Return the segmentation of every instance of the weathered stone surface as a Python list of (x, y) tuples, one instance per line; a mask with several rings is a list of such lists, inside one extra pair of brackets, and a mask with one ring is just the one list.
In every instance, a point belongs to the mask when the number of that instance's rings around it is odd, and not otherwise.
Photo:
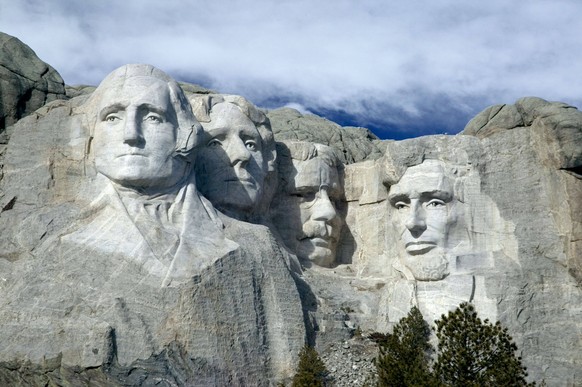
[(53, 100), (66, 98), (64, 82), (60, 75), (49, 65), (40, 60), (32, 50), (18, 39), (0, 31), (0, 133), (21, 118), (31, 113), (45, 104)]
[[(354, 292), (350, 296), (355, 306), (350, 318), (353, 324), (359, 324), (366, 330), (387, 330), (414, 305), (418, 305), (429, 322), (464, 301), (472, 301), (482, 317), (501, 321), (516, 340), (532, 380), (544, 380), (551, 385), (576, 385), (582, 377), (580, 342), (582, 295), (580, 287), (580, 204), (582, 200), (582, 181), (580, 177), (580, 153), (582, 149), (582, 113), (562, 103), (552, 103), (536, 98), (525, 98), (510, 106), (489, 108), (475, 118), (464, 133), (476, 135), (432, 136), (389, 143), (384, 157), (378, 161), (346, 166), (346, 197), (349, 201), (346, 223), (354, 240), (352, 250), (350, 268), (360, 282), (369, 282), (368, 293), (379, 298), (376, 309)], [(418, 213), (415, 220), (398, 220), (397, 209), (413, 205), (416, 198), (434, 199), (436, 192), (452, 192), (456, 220), (439, 232), (448, 239), (447, 268), (450, 272), (428, 281), (408, 270), (402, 259), (408, 252), (402, 240), (408, 233), (415, 234), (419, 241), (430, 229), (429, 207)], [(382, 195), (363, 195), (371, 176), (381, 176), (389, 201)], [(457, 176), (447, 184), (441, 179), (436, 191), (430, 176)], [(425, 259), (427, 252), (411, 250), (415, 259)], [(368, 314), (371, 309), (379, 316), (373, 328)], [(330, 295), (321, 304), (337, 304)], [(372, 292), (374, 282), (382, 288), (379, 292)], [(441, 165), (438, 169), (423, 167), (431, 164)]]
[[(517, 132), (529, 134), (522, 142), (529, 140), (530, 147), (523, 146), (532, 153), (531, 158), (535, 159), (535, 166), (524, 164), (522, 156), (518, 160), (524, 168), (531, 169), (541, 174), (539, 195), (548, 195), (548, 209), (553, 215), (558, 226), (564, 249), (560, 260), (578, 281), (582, 281), (582, 221), (580, 217), (581, 210), (580, 181), (582, 177), (582, 112), (573, 107), (563, 103), (546, 101), (539, 98), (529, 97), (518, 100), (511, 109), (519, 112), (519, 125), (503, 128), (507, 130), (521, 129), (523, 125), (529, 129)], [(485, 139), (487, 144), (499, 141), (487, 128), (496, 128), (495, 123), (487, 122), (482, 125), (477, 123), (486, 115), (487, 109), (469, 123), (462, 134), (472, 134)]]
[(65, 85), (65, 88), (67, 97), (72, 98), (77, 97), (83, 95), (88, 95), (94, 92), (96, 88), (95, 86), (87, 85), (75, 85), (71, 86), (69, 85)]
[(328, 379), (332, 385), (339, 387), (350, 386), (367, 386), (374, 385), (376, 381), (376, 369), (374, 364), (374, 360), (377, 356), (378, 350), (372, 341), (362, 336), (356, 336), (351, 339), (341, 342), (335, 343), (321, 354), (321, 358), (329, 372)]
[(338, 150), (343, 162), (348, 164), (369, 159), (375, 159), (381, 157), (383, 148), (380, 141), (372, 132), (365, 128), (351, 127), (342, 127), (335, 123), (315, 115), (303, 115), (295, 109), (287, 108), (281, 108), (267, 111), (267, 116), (270, 120), (276, 140), (281, 141), (285, 140), (308, 141), (331, 146)]
[(342, 223), (340, 212), (343, 208), (343, 165), (333, 148), (320, 144), (287, 141), (277, 143), (277, 166), (279, 175), (278, 190), (271, 204), (269, 215), (286, 246), (305, 264), (309, 266), (313, 264), (325, 267), (330, 267), (336, 265), (336, 254)]
[[(282, 108), (264, 113), (240, 96), (223, 95), (185, 84), (186, 94), (171, 78), (149, 65), (129, 65), (114, 72), (96, 89), (83, 86), (66, 88), (70, 99), (50, 102), (12, 125), (10, 140), (0, 155), (0, 245), (0, 385), (272, 385), (292, 377), (297, 353), (305, 341), (317, 346), (330, 366), (338, 357), (361, 356), (341, 362), (353, 371), (331, 370), (338, 385), (358, 385), (370, 371), (358, 372), (359, 363), (373, 355), (372, 343), (356, 342), (352, 337), (356, 332), (387, 331), (416, 304), (429, 322), (466, 300), (474, 303), (481, 317), (502, 321), (516, 341), (532, 379), (554, 386), (579, 384), (582, 379), (582, 219), (582, 113), (570, 106), (531, 97), (486, 109), (469, 123), (461, 136), (425, 136), (403, 141), (380, 141), (361, 128), (342, 128), (321, 118)], [(319, 218), (328, 236), (339, 234), (333, 261), (327, 254), (312, 256), (289, 242), (311, 231), (323, 231), (310, 221), (321, 205), (327, 215)], [(313, 195), (316, 200), (295, 202), (286, 196)], [(326, 145), (336, 148), (345, 167), (341, 167)], [(293, 158), (290, 147), (314, 157)], [(274, 138), (287, 144), (276, 152)], [(291, 145), (298, 140), (322, 144)]]
[(264, 114), (248, 101), (241, 96), (212, 94), (210, 95), (196, 95), (189, 97), (197, 119), (201, 122), (204, 129), (204, 137), (195, 164), (197, 182), (203, 195), (210, 200), (215, 207), (227, 214), (238, 219), (256, 221), (265, 218), (273, 191), (270, 186), (274, 183), (276, 151), (274, 138), (269, 121)]
[[(296, 357), (306, 337), (302, 304), (294, 277), (287, 266), (291, 259), (266, 227), (238, 221), (215, 212), (210, 203), (198, 195), (190, 172), (199, 126), (177, 84), (152, 66), (134, 65), (114, 71), (93, 94), (51, 103), (17, 123), (6, 154), (5, 174), (0, 183), (0, 243), (2, 328), (0, 336), (6, 344), (0, 354), (0, 380), (12, 385), (98, 383), (117, 385), (270, 385), (292, 376)], [(176, 148), (169, 158), (163, 155)]]
[(124, 264), (118, 255), (92, 254), (79, 255), (65, 243), (61, 243), (59, 253), (44, 253), (3, 266), (3, 322), (2, 339), (6, 344), (0, 354), (0, 379), (16, 381), (19, 368), (14, 369), (10, 364), (27, 361), (34, 367), (45, 369), (43, 373), (31, 371), (31, 379), (19, 380), (25, 386), (31, 380), (47, 382), (52, 376), (62, 384), (75, 383), (83, 377), (92, 381), (103, 379), (122, 385), (255, 385), (267, 385), (292, 375), (295, 357), (304, 338), (303, 319), (300, 305), (292, 302), (294, 285), (280, 252), (271, 248), (273, 241), (265, 230), (242, 225), (227, 224), (227, 233), (232, 232), (239, 241), (250, 241), (247, 246), (217, 262), (186, 283), (177, 287), (160, 287), (159, 279), (146, 273), (136, 265)]

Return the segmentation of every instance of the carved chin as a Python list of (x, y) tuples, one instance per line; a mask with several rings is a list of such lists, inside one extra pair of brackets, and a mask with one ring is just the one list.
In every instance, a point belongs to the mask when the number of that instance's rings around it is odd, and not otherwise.
[(441, 251), (440, 253), (434, 254), (419, 255), (415, 256), (407, 255), (404, 260), (404, 263), (411, 272), (416, 280), (421, 281), (436, 281), (444, 279), (449, 274), (448, 265), (448, 260), (445, 254)]
[(303, 254), (298, 254), (303, 256), (304, 260), (306, 257), (308, 261), (319, 266), (325, 267), (329, 267), (333, 264), (334, 258), (334, 253), (331, 249), (326, 247), (310, 245), (309, 248), (303, 247)]

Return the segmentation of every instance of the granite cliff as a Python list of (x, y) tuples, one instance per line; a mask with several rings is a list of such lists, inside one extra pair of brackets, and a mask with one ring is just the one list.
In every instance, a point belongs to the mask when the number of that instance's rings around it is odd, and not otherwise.
[[(582, 113), (574, 107), (533, 97), (487, 108), (470, 121), (460, 134), (423, 137), (401, 141), (381, 141), (365, 128), (342, 127), (327, 120), (290, 109), (261, 110), (243, 98), (177, 82), (151, 65), (127, 65), (113, 71), (99, 86), (65, 86), (58, 74), (15, 38), (1, 34), (0, 217), (0, 339), (0, 382), (4, 385), (274, 385), (289, 382), (302, 344), (314, 344), (329, 362), (351, 355), (349, 347), (358, 347), (357, 362), (371, 354), (364, 344), (347, 344), (355, 331), (386, 332), (416, 304), (429, 322), (466, 300), (472, 302), (482, 317), (502, 321), (516, 341), (531, 379), (554, 386), (581, 385), (582, 373)], [(334, 371), (338, 385), (353, 384), (338, 365)]]

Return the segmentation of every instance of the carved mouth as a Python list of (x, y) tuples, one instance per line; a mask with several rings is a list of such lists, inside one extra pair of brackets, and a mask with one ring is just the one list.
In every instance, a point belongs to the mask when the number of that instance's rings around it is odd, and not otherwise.
[(115, 158), (130, 157), (136, 157), (134, 156), (143, 157), (147, 157), (145, 154), (141, 153), (126, 153), (118, 156)]
[(424, 254), (438, 246), (435, 242), (425, 241), (418, 241), (416, 242), (410, 242), (406, 243), (405, 248), (408, 253), (412, 255)]
[(313, 238), (309, 238), (313, 245), (317, 246), (318, 247), (328, 247), (330, 243), (330, 240), (319, 237), (311, 237)]
[(230, 178), (224, 179), (224, 182), (229, 183), (237, 183), (244, 186), (248, 186), (254, 188), (256, 185), (254, 180), (250, 179), (241, 179), (237, 177), (233, 177), (235, 178)]
[(255, 184), (255, 179), (249, 176), (241, 176), (243, 177), (229, 175), (231, 176), (224, 177), (223, 181), (228, 182), (236, 182), (244, 184)]

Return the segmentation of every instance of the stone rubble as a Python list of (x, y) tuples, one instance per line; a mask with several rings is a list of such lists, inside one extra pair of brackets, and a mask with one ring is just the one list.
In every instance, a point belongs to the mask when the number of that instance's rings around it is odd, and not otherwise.
[(361, 335), (357, 335), (348, 340), (334, 344), (330, 344), (326, 349), (321, 352), (320, 356), (329, 372), (327, 381), (330, 386), (344, 387), (353, 386), (360, 387), (375, 386), (376, 371), (374, 360), (378, 354), (377, 344)]

